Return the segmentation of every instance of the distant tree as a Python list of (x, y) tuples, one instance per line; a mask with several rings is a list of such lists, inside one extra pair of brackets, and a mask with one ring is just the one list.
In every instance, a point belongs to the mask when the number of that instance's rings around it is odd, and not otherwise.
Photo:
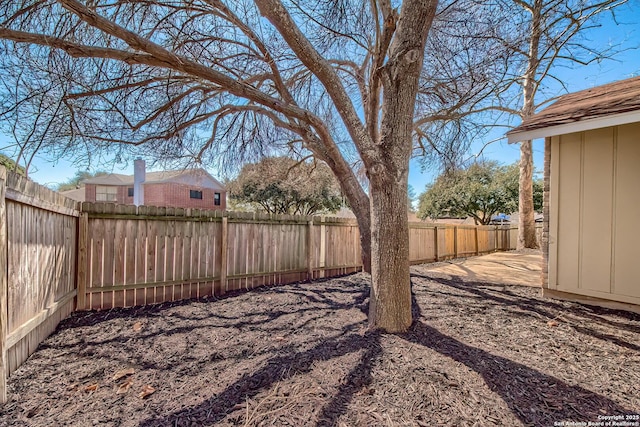
[[(438, 177), (435, 182), (427, 187), (425, 192), (420, 196), (418, 214), (420, 218), (437, 218), (444, 215), (453, 216), (469, 216), (473, 218), (476, 224), (489, 224), (493, 215), (503, 212), (511, 213), (518, 209), (519, 166), (515, 164), (507, 166), (502, 166), (493, 161), (476, 162), (466, 169), (448, 172)], [(542, 185), (541, 181), (536, 181), (534, 187), (535, 200), (537, 204), (536, 209), (540, 210), (542, 206)]]
[(309, 163), (305, 162), (300, 162), (288, 157), (269, 157), (257, 163), (245, 165), (237, 178), (229, 183), (228, 187), (231, 200), (237, 203), (253, 205), (269, 213), (276, 214), (290, 214), (311, 215), (321, 212), (336, 212), (343, 204), (343, 200), (338, 183), (328, 166), (322, 162)]
[(0, 153), (0, 165), (4, 166), (6, 169), (19, 174), (25, 176), (25, 168), (19, 165), (12, 159), (3, 153)]
[(59, 184), (56, 188), (57, 191), (65, 191), (83, 187), (84, 185), (82, 181), (91, 178), (104, 175), (108, 173), (104, 171), (98, 171), (93, 173), (86, 171), (77, 171), (74, 176), (67, 180)]

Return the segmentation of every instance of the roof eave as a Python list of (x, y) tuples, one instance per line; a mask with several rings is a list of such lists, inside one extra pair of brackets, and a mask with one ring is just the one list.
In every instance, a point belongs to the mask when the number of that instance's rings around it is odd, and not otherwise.
[(518, 131), (517, 128), (507, 133), (508, 143), (513, 143), (554, 136), (608, 127), (621, 125), (636, 122), (640, 122), (640, 110), (628, 112), (613, 115), (605, 116), (558, 125), (545, 127), (541, 127), (536, 129)]

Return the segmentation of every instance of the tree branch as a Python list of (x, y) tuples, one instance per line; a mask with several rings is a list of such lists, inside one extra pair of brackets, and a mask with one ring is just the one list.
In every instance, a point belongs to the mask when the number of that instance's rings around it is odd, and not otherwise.
[(319, 54), (300, 30), (279, 0), (254, 0), (261, 14), (267, 18), (282, 36), (302, 63), (317, 77), (326, 89), (361, 155), (365, 163), (370, 163), (377, 155), (373, 142), (368, 135), (364, 126), (360, 120), (350, 98), (346, 92), (330, 63)]

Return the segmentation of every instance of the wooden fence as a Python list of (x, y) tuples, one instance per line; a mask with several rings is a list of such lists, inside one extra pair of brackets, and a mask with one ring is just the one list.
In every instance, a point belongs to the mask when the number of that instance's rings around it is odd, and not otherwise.
[[(77, 203), (39, 185), (6, 171), (0, 167), (0, 265), (4, 274), (0, 275), (0, 401), (6, 401), (6, 380), (71, 311), (133, 306), (223, 294), (230, 291), (342, 275), (362, 270), (358, 227), (353, 219), (203, 211), (195, 209), (126, 206), (107, 203)], [(410, 262), (417, 264), (514, 248), (513, 232), (507, 228), (442, 225), (410, 223)]]
[(78, 309), (100, 309), (156, 303), (221, 294), (229, 291), (254, 288), (261, 285), (292, 282), (355, 272), (361, 269), (358, 226), (353, 221), (337, 218), (274, 216), (260, 214), (194, 210), (175, 208), (121, 206), (109, 204), (82, 203), (79, 240), (81, 259), (79, 271)]
[(77, 221), (79, 215), (75, 202), (6, 170), (0, 166), (0, 264), (2, 271), (0, 278), (0, 401), (6, 401), (6, 377), (18, 367), (56, 327), (58, 323), (72, 312), (75, 306), (76, 287)]

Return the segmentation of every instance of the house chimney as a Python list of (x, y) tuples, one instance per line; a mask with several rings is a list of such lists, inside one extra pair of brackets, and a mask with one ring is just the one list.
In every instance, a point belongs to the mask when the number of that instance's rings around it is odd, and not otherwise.
[(144, 188), (143, 184), (145, 181), (146, 172), (145, 170), (146, 168), (145, 161), (139, 158), (134, 161), (134, 205), (137, 206), (144, 205)]

